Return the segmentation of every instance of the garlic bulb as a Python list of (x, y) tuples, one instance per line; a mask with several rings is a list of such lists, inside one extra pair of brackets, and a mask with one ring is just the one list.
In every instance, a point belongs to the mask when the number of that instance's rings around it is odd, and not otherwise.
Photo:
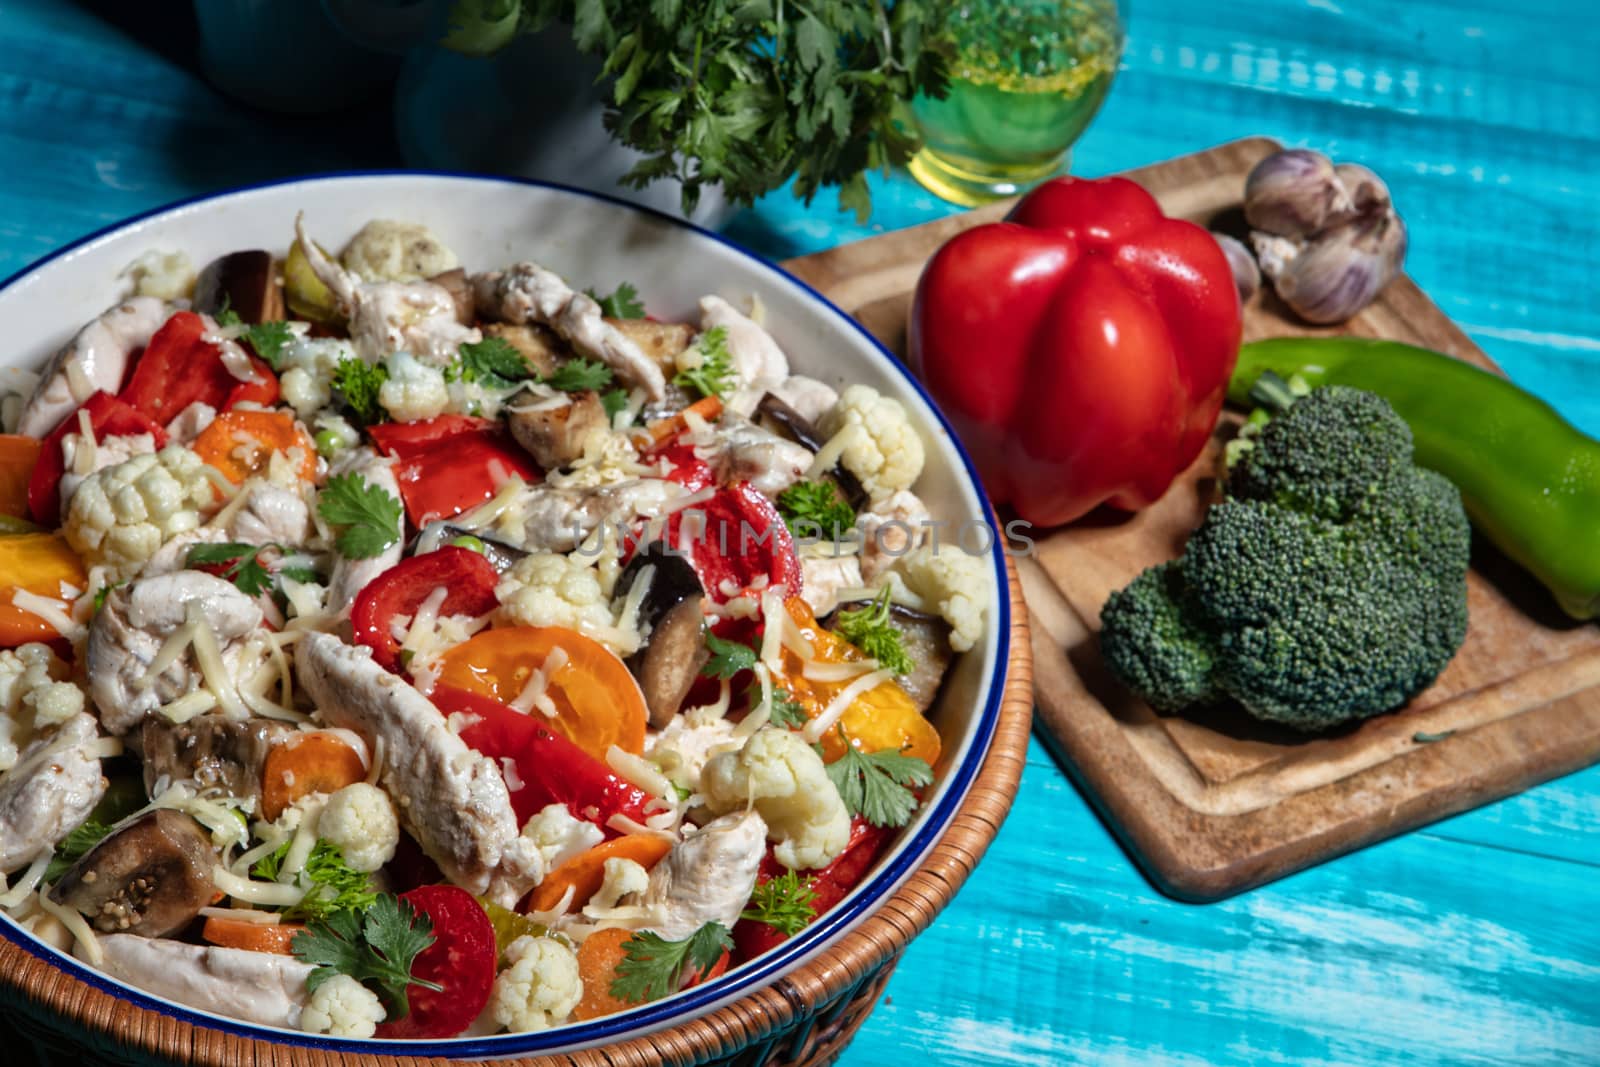
[(1356, 164), (1334, 164), (1319, 153), (1298, 149), (1273, 154), (1258, 164), (1247, 178), (1244, 209), (1261, 269), (1285, 303), (1305, 320), (1318, 324), (1340, 323), (1362, 311), (1401, 270), (1407, 243), (1406, 228), (1393, 209), (1388, 187), (1372, 170)]
[(1238, 291), (1241, 304), (1247, 303), (1260, 289), (1261, 273), (1249, 250), (1242, 242), (1227, 234), (1212, 232), (1213, 236), (1229, 262)]

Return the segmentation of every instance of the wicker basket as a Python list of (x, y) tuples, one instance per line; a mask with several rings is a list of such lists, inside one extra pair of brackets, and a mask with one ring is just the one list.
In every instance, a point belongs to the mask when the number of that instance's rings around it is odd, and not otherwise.
[[(1032, 671), (1026, 612), (1014, 567), (1008, 564), (1011, 611), (1010, 655), (997, 730), (990, 751), (964, 802), (922, 866), (875, 912), (823, 954), (797, 970), (731, 1004), (685, 1024), (597, 1049), (504, 1062), (531, 1067), (821, 1067), (834, 1062), (874, 1007), (902, 951), (952, 898), (992, 841), (1013, 800), (1026, 757), (1032, 710)], [(341, 1054), (238, 1037), (142, 1009), (91, 987), (6, 940), (0, 939), (0, 1061), (8, 1067), (55, 1065), (205, 1065), (209, 1067), (402, 1067), (437, 1067), (439, 1060)]]

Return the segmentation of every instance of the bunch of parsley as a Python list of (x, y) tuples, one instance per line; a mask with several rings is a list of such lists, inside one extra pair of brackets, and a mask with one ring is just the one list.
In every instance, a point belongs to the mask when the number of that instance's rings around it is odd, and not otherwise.
[(703, 184), (720, 183), (730, 200), (747, 205), (794, 177), (794, 194), (809, 203), (822, 186), (838, 186), (840, 206), (864, 221), (872, 205), (865, 172), (902, 163), (918, 148), (908, 102), (919, 92), (942, 98), (947, 90), (949, 61), (954, 52), (938, 0), (622, 0), (455, 0), (445, 45), (468, 54), (486, 54), (501, 48), (519, 33), (538, 31), (557, 21), (570, 26), (577, 50), (603, 60), (611, 97), (604, 124), (616, 139), (646, 155), (623, 180), (636, 188), (669, 176), (681, 181), (684, 210), (696, 207)]

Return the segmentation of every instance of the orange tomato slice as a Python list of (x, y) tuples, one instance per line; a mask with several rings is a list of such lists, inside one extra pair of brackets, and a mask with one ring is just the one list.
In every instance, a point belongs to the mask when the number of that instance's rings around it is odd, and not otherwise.
[(570, 910), (580, 910), (601, 887), (604, 881), (605, 862), (612, 858), (632, 860), (648, 870), (663, 858), (672, 847), (669, 841), (656, 835), (640, 833), (621, 836), (592, 847), (566, 861), (549, 873), (529, 895), (527, 911), (549, 911), (559, 903), (569, 887), (574, 890)]
[(307, 732), (293, 737), (270, 749), (264, 762), (260, 809), (264, 818), (273, 822), (298, 799), (318, 792), (329, 794), (366, 778), (367, 769), (360, 753), (334, 734), (325, 732)]
[(603, 762), (612, 743), (629, 753), (642, 754), (647, 717), (646, 704), (637, 682), (622, 660), (598, 642), (569, 628), (520, 626), (485, 630), (443, 654), (438, 682), (510, 704), (522, 694), (535, 670), (543, 670), (552, 653), (560, 648), (566, 660), (546, 678), (546, 692), (558, 713), (549, 719), (537, 708), (528, 713)]
[(0, 648), (12, 648), (31, 641), (51, 641), (61, 636), (55, 627), (39, 616), (15, 606), (13, 600), (16, 593), (22, 590), (42, 596), (58, 603), (62, 609), (70, 614), (72, 599), (62, 595), (62, 582), (82, 592), (87, 583), (86, 571), (81, 560), (63, 540), (48, 532), (0, 536)]
[[(890, 679), (859, 695), (837, 721), (850, 745), (866, 753), (890, 749), (935, 764), (943, 745), (936, 729), (921, 715), (911, 697), (896, 683)], [(812, 647), (817, 660), (830, 663), (855, 661), (866, 657), (843, 638), (819, 626), (807, 602), (795, 596), (785, 603), (792, 621)], [(784, 686), (812, 719), (817, 717), (850, 682), (809, 680), (803, 676), (804, 661), (792, 649), (784, 648)], [(831, 762), (843, 756), (845, 741), (832, 729), (821, 739), (825, 760)]]
[(196, 439), (192, 448), (205, 462), (218, 470), (234, 484), (242, 484), (250, 475), (265, 474), (273, 452), (291, 454), (298, 449), (299, 476), (309, 481), (315, 477), (317, 456), (314, 443), (291, 415), (278, 411), (234, 410), (219, 414)]

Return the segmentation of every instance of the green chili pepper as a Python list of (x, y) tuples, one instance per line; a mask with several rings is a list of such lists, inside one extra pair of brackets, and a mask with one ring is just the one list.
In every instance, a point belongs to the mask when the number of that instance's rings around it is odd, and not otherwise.
[(1229, 401), (1244, 404), (1255, 381), (1266, 371), (1302, 377), (1311, 386), (1346, 385), (1384, 396), (1413, 430), (1416, 462), (1449, 478), (1460, 489), (1467, 512), (1477, 527), (1509, 557), (1528, 570), (1554, 594), (1563, 610), (1578, 619), (1600, 616), (1600, 443), (1568, 423), (1551, 406), (1501, 376), (1437, 352), (1390, 341), (1339, 337), (1271, 339), (1244, 345), (1228, 391)]

